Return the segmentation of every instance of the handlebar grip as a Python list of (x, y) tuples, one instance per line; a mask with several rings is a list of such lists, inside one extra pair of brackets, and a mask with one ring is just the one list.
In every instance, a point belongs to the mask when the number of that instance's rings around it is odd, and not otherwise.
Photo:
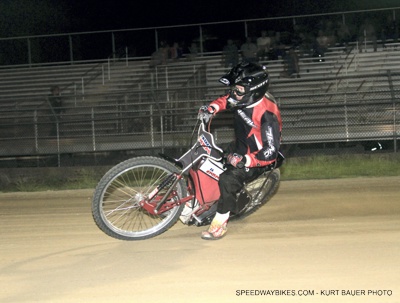
[(246, 165), (242, 162), (238, 162), (236, 166), (237, 168), (241, 169)]

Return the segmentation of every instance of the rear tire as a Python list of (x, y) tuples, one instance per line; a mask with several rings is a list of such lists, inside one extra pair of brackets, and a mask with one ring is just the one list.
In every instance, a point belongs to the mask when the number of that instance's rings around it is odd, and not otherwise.
[[(247, 194), (251, 196), (252, 200), (249, 204), (244, 207), (240, 212), (231, 216), (230, 219), (243, 219), (247, 217), (255, 212), (269, 201), (274, 195), (277, 191), (279, 187), (280, 181), (280, 169), (274, 169), (274, 170), (267, 172), (253, 181), (248, 184), (246, 184), (244, 188), (247, 192)], [(266, 183), (264, 185), (264, 180), (268, 179)]]

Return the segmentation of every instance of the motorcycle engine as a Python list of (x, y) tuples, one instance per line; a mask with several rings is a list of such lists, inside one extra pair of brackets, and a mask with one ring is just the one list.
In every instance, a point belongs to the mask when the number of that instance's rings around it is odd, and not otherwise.
[(217, 203), (214, 203), (211, 207), (211, 208), (197, 216), (198, 215), (193, 215), (189, 222), (190, 226), (192, 224), (198, 226), (200, 226), (209, 225), (214, 217), (215, 214), (217, 209)]

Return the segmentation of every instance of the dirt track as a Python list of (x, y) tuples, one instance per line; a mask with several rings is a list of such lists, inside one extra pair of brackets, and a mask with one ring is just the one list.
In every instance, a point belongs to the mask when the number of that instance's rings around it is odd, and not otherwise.
[(1, 237), (0, 256), (0, 302), (165, 302), (319, 302), (380, 302), (400, 302), (400, 177), (385, 178), (364, 178), (322, 181), (287, 181), (282, 183), (278, 193), (267, 205), (245, 220), (230, 223), (228, 235), (220, 241), (203, 241), (199, 236), (202, 228), (185, 226), (179, 223), (161, 236), (146, 241), (126, 242), (112, 239), (98, 230), (91, 217), (90, 208), (92, 191), (85, 190), (32, 193), (0, 194)]

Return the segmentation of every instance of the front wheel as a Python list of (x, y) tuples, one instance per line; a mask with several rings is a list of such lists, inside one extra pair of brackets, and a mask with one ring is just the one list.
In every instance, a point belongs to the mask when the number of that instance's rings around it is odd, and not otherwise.
[(255, 180), (245, 185), (244, 189), (249, 196), (251, 197), (251, 201), (238, 213), (232, 215), (231, 219), (242, 219), (248, 216), (258, 210), (262, 206), (268, 202), (277, 191), (280, 183), (280, 173), (279, 169), (274, 169), (274, 170), (266, 172)]
[[(127, 160), (110, 169), (99, 182), (94, 192), (92, 203), (92, 213), (94, 220), (97, 225), (103, 232), (112, 237), (123, 240), (141, 240), (150, 238), (158, 235), (169, 229), (178, 219), (184, 205), (177, 206), (159, 215), (152, 215), (140, 206), (140, 202), (162, 182), (166, 177), (172, 173), (177, 173), (178, 169), (172, 164), (163, 159), (152, 157), (140, 157)], [(187, 195), (186, 187), (184, 181), (180, 180), (174, 189), (177, 194), (175, 198), (181, 198)]]

